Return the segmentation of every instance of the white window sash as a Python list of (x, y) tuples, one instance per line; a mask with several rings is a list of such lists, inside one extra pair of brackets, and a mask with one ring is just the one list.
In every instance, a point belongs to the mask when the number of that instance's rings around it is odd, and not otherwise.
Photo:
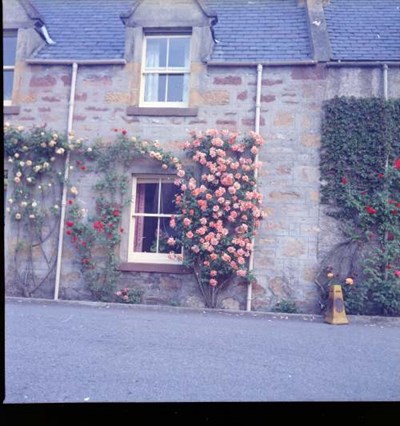
[[(172, 67), (168, 66), (170, 49), (169, 48), (170, 39), (175, 38), (191, 38), (187, 35), (164, 35), (166, 36), (158, 35), (153, 36), (145, 36), (144, 41), (142, 58), (141, 87), (140, 106), (157, 107), (163, 106), (174, 107), (184, 107), (188, 105), (188, 88), (184, 86), (182, 95), (183, 95), (184, 100), (180, 102), (156, 101), (146, 101), (145, 96), (146, 80), (156, 74), (165, 74), (169, 75), (178, 74), (183, 74), (187, 80), (187, 75), (190, 75), (190, 66), (191, 48), (189, 48), (189, 58), (187, 67)], [(153, 38), (163, 38), (163, 37), (167, 38), (167, 50), (166, 65), (165, 67), (153, 66), (146, 66), (147, 58), (147, 40)], [(166, 88), (165, 99), (168, 99), (168, 84), (166, 84)], [(154, 91), (158, 93), (158, 88), (154, 81)]]
[[(132, 181), (131, 215), (131, 220), (130, 220), (128, 244), (129, 244), (128, 257), (129, 262), (160, 264), (165, 264), (182, 265), (182, 261), (170, 258), (168, 253), (152, 253), (135, 252), (135, 245), (134, 247), (137, 222), (137, 220), (135, 219), (149, 217), (158, 218), (157, 230), (159, 230), (161, 218), (170, 218), (172, 214), (154, 213), (149, 213), (135, 212), (136, 208), (137, 190), (138, 184), (147, 183), (157, 183), (160, 185), (163, 183), (171, 183), (170, 179), (164, 179), (160, 177), (144, 178), (133, 176)], [(159, 212), (161, 208), (161, 189), (158, 191), (157, 212)], [(159, 248), (159, 238), (157, 238), (156, 251), (158, 252)]]
[[(12, 96), (14, 89), (15, 66), (16, 56), (16, 51), (15, 53), (14, 64), (12, 65), (3, 65), (3, 72), (6, 71), (13, 71), (14, 73), (12, 86), (11, 95), (11, 99), (4, 99), (3, 97), (3, 106), (11, 106), (12, 104)], [(18, 44), (18, 31), (16, 30), (12, 32), (14, 34), (15, 32), (15, 36), (17, 40), (17, 46)], [(4, 36), (4, 30), (3, 32), (3, 38)], [(3, 84), (5, 83), (3, 80)]]
[[(15, 66), (13, 65), (3, 65), (3, 72), (6, 71), (11, 71), (15, 73)], [(3, 99), (3, 106), (11, 106), (12, 104), (12, 96), (11, 94), (11, 99)], [(14, 88), (14, 82), (12, 86), (12, 92)], [(3, 80), (3, 84), (5, 83)]]

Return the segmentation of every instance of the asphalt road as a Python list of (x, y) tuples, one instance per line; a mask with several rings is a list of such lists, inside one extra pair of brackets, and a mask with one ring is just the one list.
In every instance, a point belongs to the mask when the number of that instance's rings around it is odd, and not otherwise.
[(400, 322), (355, 322), (348, 325), (334, 326), (323, 323), (318, 317), (313, 321), (308, 317), (293, 319), (284, 315), (242, 315), (235, 313), (186, 310), (178, 308), (144, 308), (140, 306), (64, 303), (10, 300), (5, 304), (5, 376), (6, 398), (4, 403), (101, 402), (188, 402), (317, 401), (400, 401)]

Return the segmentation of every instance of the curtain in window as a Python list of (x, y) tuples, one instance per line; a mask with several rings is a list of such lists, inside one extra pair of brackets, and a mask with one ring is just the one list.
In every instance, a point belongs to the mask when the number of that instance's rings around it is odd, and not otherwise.
[[(140, 216), (135, 217), (134, 250), (136, 252), (142, 252), (143, 247), (144, 229), (144, 217)], [(140, 183), (137, 187), (136, 199), (135, 204), (137, 213), (144, 213), (145, 207), (145, 185)]]
[[(146, 74), (145, 89), (145, 100), (149, 102), (158, 102), (159, 82), (159, 74), (152, 74)], [(159, 47), (158, 43), (153, 43), (147, 42), (146, 59), (146, 68), (154, 68), (160, 66), (160, 61), (159, 54), (160, 56)]]

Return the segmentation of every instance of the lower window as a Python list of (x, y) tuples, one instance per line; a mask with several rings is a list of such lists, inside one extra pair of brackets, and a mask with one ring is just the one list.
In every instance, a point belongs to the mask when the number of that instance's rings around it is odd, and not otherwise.
[(170, 227), (170, 221), (175, 211), (174, 201), (178, 188), (173, 182), (174, 177), (163, 176), (161, 177), (133, 177), (132, 194), (132, 201), (131, 219), (129, 237), (129, 245), (128, 262), (170, 264), (182, 264), (182, 249), (179, 245), (175, 244), (176, 234), (175, 229)]

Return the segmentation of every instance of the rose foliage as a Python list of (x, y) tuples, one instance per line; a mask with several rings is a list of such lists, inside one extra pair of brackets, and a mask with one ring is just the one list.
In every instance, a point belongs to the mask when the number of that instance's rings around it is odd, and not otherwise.
[(44, 126), (33, 126), (29, 128), (4, 123), (4, 154), (8, 157), (7, 161), (8, 165), (5, 186), (8, 195), (6, 205), (6, 213), (10, 216), (12, 229), (12, 242), (9, 247), (15, 247), (12, 266), (9, 273), (13, 277), (9, 280), (15, 283), (16, 290), (21, 294), (27, 297), (34, 296), (38, 289), (48, 286), (54, 279), (57, 256), (56, 237), (58, 230), (60, 216), (62, 183), (64, 178), (64, 163), (67, 153), (79, 148), (83, 140), (77, 139), (71, 134), (67, 137)]
[(192, 132), (190, 140), (186, 142), (184, 148), (188, 156), (194, 162), (194, 167), (179, 167), (176, 183), (181, 188), (175, 201), (179, 213), (172, 219), (170, 225), (178, 230), (176, 239), (170, 239), (169, 243), (172, 247), (177, 244), (183, 246), (184, 256), (184, 264), (194, 270), (196, 278), (208, 307), (215, 307), (217, 302), (217, 294), (225, 285), (235, 277), (248, 280), (252, 278), (248, 268), (253, 248), (253, 238), (263, 216), (261, 208), (262, 194), (257, 191), (257, 169), (261, 166), (256, 157), (263, 140), (258, 134), (251, 132), (245, 136), (230, 132), (211, 129), (203, 133)]

